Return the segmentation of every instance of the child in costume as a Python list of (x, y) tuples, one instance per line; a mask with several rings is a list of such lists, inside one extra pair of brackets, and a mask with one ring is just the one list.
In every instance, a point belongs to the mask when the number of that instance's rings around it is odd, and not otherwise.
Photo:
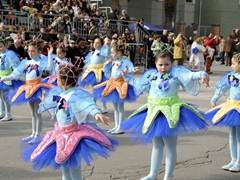
[(57, 73), (59, 69), (62, 65), (68, 64), (72, 64), (70, 62), (69, 63), (65, 57), (67, 53), (67, 49), (64, 44), (59, 44), (56, 50), (56, 55), (53, 54), (53, 51), (54, 49), (52, 45), (49, 46), (48, 51), (48, 58), (49, 66), (48, 71), (52, 72), (51, 73), (51, 75), (43, 80), (43, 82), (50, 83), (54, 84), (56, 87), (57, 83)]
[(108, 138), (101, 129), (96, 126), (96, 124), (84, 123), (88, 116), (92, 116), (97, 120), (101, 120), (104, 124), (108, 124), (110, 122), (110, 118), (102, 115), (100, 110), (89, 93), (76, 86), (79, 73), (78, 69), (70, 65), (64, 65), (59, 69), (57, 81), (59, 87), (51, 89), (46, 97), (41, 97), (42, 101), (40, 105), (39, 112), (48, 111), (54, 116), (56, 116), (57, 121), (54, 126), (54, 130), (47, 132), (39, 144), (28, 145), (27, 143), (23, 144), (23, 159), (26, 161), (31, 161), (33, 168), (37, 171), (44, 167), (51, 167), (55, 170), (61, 168), (62, 170), (62, 180), (82, 180), (81, 171), (81, 164), (84, 160), (88, 166), (93, 159), (92, 157), (94, 154), (106, 158), (109, 156), (109, 152), (114, 152), (118, 141)]
[(94, 85), (93, 95), (96, 99), (97, 98), (101, 99), (104, 103), (108, 102), (112, 102), (114, 106), (114, 112), (115, 126), (114, 128), (109, 130), (110, 133), (115, 134), (122, 134), (123, 132), (121, 129), (120, 125), (122, 121), (123, 121), (125, 117), (124, 102), (130, 102), (135, 101), (137, 97), (136, 96), (134, 92), (133, 87), (123, 80), (122, 73), (126, 66), (130, 67), (128, 69), (127, 75), (129, 76), (133, 76), (134, 72), (134, 67), (131, 61), (125, 57), (124, 56), (124, 52), (126, 48), (126, 46), (125, 42), (121, 39), (119, 39), (117, 43), (111, 49), (111, 54), (113, 61), (111, 59), (106, 61), (104, 64), (104, 72), (105, 76), (110, 79), (102, 83), (95, 86)]
[[(7, 40), (3, 39), (0, 39), (0, 77), (1, 79), (10, 74), (11, 74), (12, 70), (12, 68), (15, 69), (18, 65), (20, 63), (20, 59), (19, 58), (15, 52), (7, 49)], [(21, 85), (23, 84), (23, 82), (18, 80), (9, 80), (11, 81), (0, 82), (0, 105), (1, 109), (0, 110), (0, 119), (3, 121), (8, 121), (12, 120), (12, 117), (10, 113), (11, 111), (11, 107), (5, 98), (4, 95), (5, 92), (10, 90), (11, 89), (15, 89)]]
[(191, 47), (191, 55), (189, 60), (189, 64), (188, 68), (192, 70), (193, 71), (203, 71), (205, 69), (204, 60), (204, 54), (203, 54), (206, 50), (203, 44), (204, 38), (205, 37), (200, 37), (196, 39), (193, 43)]
[[(108, 47), (107, 46), (103, 46), (104, 42), (103, 41), (100, 37), (97, 37), (94, 41), (94, 42), (93, 46), (95, 50), (91, 52), (89, 52), (84, 61), (85, 65), (85, 71), (81, 77), (79, 79), (78, 85), (82, 87), (84, 87), (88, 85), (90, 85), (94, 86), (107, 80), (107, 79), (104, 74), (103, 69), (103, 65), (106, 59), (108, 59), (110, 56), (110, 52)], [(107, 108), (105, 103), (103, 103), (102, 112), (103, 113), (107, 113)]]
[[(216, 90), (214, 95), (211, 100), (211, 102), (213, 109), (206, 113), (206, 118), (211, 121), (212, 126), (229, 126), (229, 145), (230, 149), (231, 161), (229, 164), (222, 166), (222, 169), (227, 170), (234, 172), (240, 172), (240, 112), (239, 114), (240, 107), (240, 88), (239, 84), (240, 72), (240, 53), (233, 55), (232, 62), (231, 66), (233, 71), (227, 74), (218, 81), (215, 86)], [(224, 95), (229, 96), (228, 101), (217, 106), (216, 105), (217, 101)]]
[(38, 114), (38, 110), (40, 101), (38, 97), (42, 95), (42, 90), (48, 91), (50, 88), (54, 87), (54, 85), (41, 82), (42, 71), (48, 69), (48, 60), (45, 56), (40, 57), (41, 49), (37, 42), (31, 42), (28, 49), (28, 53), (31, 59), (32, 60), (22, 60), (18, 67), (14, 69), (14, 71), (9, 75), (2, 78), (0, 82), (10, 81), (11, 80), (18, 79), (23, 76), (26, 80), (26, 83), (15, 90), (7, 94), (7, 96), (10, 101), (11, 105), (20, 105), (28, 102), (31, 110), (32, 120), (32, 134), (28, 137), (21, 139), (24, 141), (31, 143), (35, 143), (40, 135), (42, 130), (42, 115)]
[(192, 106), (179, 100), (178, 92), (180, 85), (187, 92), (193, 95), (198, 95), (200, 88), (200, 84), (198, 81), (202, 79), (202, 83), (206, 83), (206, 87), (209, 87), (209, 77), (204, 71), (196, 72), (192, 72), (184, 67), (182, 66), (177, 66), (173, 67), (173, 57), (170, 51), (165, 51), (157, 53), (155, 62), (156, 66), (156, 69), (149, 70), (143, 74), (141, 78), (135, 79), (127, 75), (126, 77), (128, 68), (123, 71), (124, 80), (133, 85), (137, 94), (147, 92), (149, 93), (147, 104), (142, 106), (131, 115), (128, 120), (124, 121), (121, 125), (122, 130), (126, 133), (130, 133), (132, 137), (131, 139), (136, 140), (138, 143), (149, 144), (152, 140), (153, 144), (150, 174), (140, 180), (156, 180), (163, 156), (163, 148), (166, 147), (166, 163), (164, 180), (172, 180), (173, 174), (177, 159), (177, 154), (176, 150), (177, 144), (177, 139), (178, 135), (184, 133), (195, 132), (198, 130), (207, 129), (207, 124), (202, 114)]

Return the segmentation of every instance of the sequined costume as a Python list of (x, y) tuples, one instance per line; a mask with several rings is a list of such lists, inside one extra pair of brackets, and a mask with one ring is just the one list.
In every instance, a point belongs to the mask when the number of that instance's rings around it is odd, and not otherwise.
[(83, 74), (79, 79), (78, 84), (79, 86), (84, 87), (88, 85), (92, 85), (93, 86), (100, 83), (105, 81), (107, 79), (104, 74), (103, 71), (103, 65), (106, 59), (110, 57), (109, 47), (105, 46), (104, 46), (99, 50), (94, 50), (96, 51), (89, 52), (84, 61), (85, 65), (85, 69), (86, 68)]
[(44, 56), (40, 57), (39, 56), (35, 58), (30, 60), (24, 59), (26, 60), (22, 60), (18, 67), (14, 69), (14, 71), (9, 75), (2, 78), (3, 81), (7, 81), (24, 77), (26, 81), (26, 83), (17, 89), (6, 94), (8, 98), (11, 105), (18, 105), (29, 102), (39, 102), (39, 96), (41, 97), (42, 96), (42, 92), (43, 90), (48, 91), (50, 87), (51, 88), (55, 86), (51, 84), (42, 83), (41, 80), (42, 75), (42, 71), (48, 69), (48, 62), (47, 57)]
[(210, 102), (215, 104), (224, 94), (228, 97), (227, 101), (213, 108), (209, 111), (206, 114), (206, 118), (211, 121), (211, 124), (215, 126), (239, 126), (240, 124), (240, 112), (239, 114), (240, 108), (240, 99), (239, 92), (240, 88), (239, 84), (240, 80), (240, 73), (238, 73), (230, 72), (219, 80), (215, 85), (216, 89), (215, 93)]
[(94, 86), (93, 95), (95, 98), (99, 99), (103, 102), (111, 102), (115, 103), (130, 102), (135, 101), (137, 97), (136, 96), (134, 92), (133, 87), (130, 85), (125, 81), (124, 80), (122, 76), (122, 72), (128, 65), (128, 76), (133, 76), (134, 72), (134, 67), (132, 63), (129, 59), (125, 58), (122, 58), (122, 59), (114, 61), (113, 62), (108, 64), (104, 64), (104, 73), (108, 80), (99, 84)]
[(118, 143), (117, 141), (107, 137), (101, 129), (96, 126), (96, 124), (85, 123), (87, 118), (90, 116), (95, 117), (96, 114), (101, 113), (100, 110), (93, 100), (91, 95), (87, 92), (79, 88), (73, 87), (64, 92), (57, 87), (50, 90), (47, 96), (40, 105), (39, 112), (49, 111), (52, 117), (56, 116), (57, 122), (55, 123), (54, 130), (46, 132), (40, 143), (30, 146), (26, 143), (23, 143), (23, 159), (26, 161), (31, 161), (33, 168), (37, 171), (44, 167), (52, 167), (53, 169), (66, 168), (78, 168), (84, 160), (88, 166), (92, 160), (93, 154), (107, 158), (109, 152), (114, 152)]
[[(5, 78), (3, 77), (10, 75), (12, 72), (12, 68), (15, 69), (18, 65), (20, 62), (20, 61), (16, 53), (10, 50), (6, 50), (5, 52), (0, 54), (0, 78), (3, 79)], [(23, 83), (23, 78), (22, 81), (18, 80), (14, 80), (4, 81), (0, 82), (0, 89), (4, 90), (15, 89), (22, 85)]]
[(155, 137), (165, 138), (168, 137), (175, 137), (182, 133), (194, 132), (198, 130), (207, 129), (207, 125), (202, 112), (201, 114), (197, 109), (190, 105), (181, 101), (178, 95), (180, 85), (187, 92), (192, 95), (198, 95), (200, 88), (200, 84), (198, 81), (206, 73), (202, 71), (194, 73), (182, 66), (174, 66), (169, 73), (161, 74), (154, 69), (153, 70), (149, 70), (140, 78), (136, 80), (126, 75), (124, 78), (130, 84), (134, 86), (136, 94), (149, 93), (147, 103), (134, 112), (128, 119), (121, 124), (122, 130), (131, 134), (133, 140), (135, 140), (140, 143), (148, 144)]

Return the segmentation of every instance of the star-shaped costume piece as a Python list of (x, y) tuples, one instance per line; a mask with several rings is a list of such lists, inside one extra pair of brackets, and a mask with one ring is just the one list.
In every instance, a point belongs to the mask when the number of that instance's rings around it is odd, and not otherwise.
[(32, 80), (27, 80), (25, 85), (20, 86), (17, 92), (13, 97), (11, 101), (12, 102), (14, 102), (21, 94), (25, 92), (25, 97), (26, 99), (31, 97), (38, 89), (42, 87), (49, 88), (53, 88), (54, 86), (53, 84), (41, 83), (41, 79), (36, 79)]
[(93, 87), (94, 89), (99, 88), (103, 86), (106, 86), (102, 93), (102, 96), (105, 97), (106, 97), (115, 90), (117, 90), (117, 92), (118, 92), (121, 99), (126, 99), (127, 94), (128, 90), (128, 83), (124, 81), (125, 80), (121, 77), (119, 78), (111, 78), (108, 80), (100, 84), (96, 85)]

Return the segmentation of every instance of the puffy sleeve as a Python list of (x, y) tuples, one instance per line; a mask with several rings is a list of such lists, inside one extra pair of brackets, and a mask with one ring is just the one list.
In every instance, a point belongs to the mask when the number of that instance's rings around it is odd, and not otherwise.
[(211, 100), (211, 103), (215, 104), (223, 95), (228, 96), (229, 96), (229, 90), (231, 86), (228, 80), (228, 77), (232, 74), (234, 73), (232, 72), (231, 72), (227, 74), (220, 79), (215, 85), (216, 90), (215, 91), (214, 95)]
[(15, 79), (19, 79), (25, 75), (25, 71), (24, 69), (27, 63), (28, 59), (25, 59), (20, 62), (20, 63), (9, 76), (6, 76), (2, 78), (3, 81), (7, 81)]
[(124, 70), (127, 65), (128, 67), (127, 77), (128, 76), (133, 76), (134, 74), (134, 66), (132, 62), (128, 59), (126, 59), (123, 61), (124, 63), (123, 65), (124, 67), (123, 66)]
[(100, 56), (101, 56), (108, 59), (109, 58), (111, 57), (110, 47), (106, 46), (103, 46), (100, 51)]
[(53, 100), (53, 96), (56, 96), (62, 93), (64, 91), (58, 87), (56, 87), (51, 89), (50, 89), (47, 94), (43, 101), (41, 102), (39, 106), (38, 113), (40, 114), (46, 111), (50, 114), (52, 118), (50, 119), (54, 119), (55, 115), (55, 109), (57, 105), (58, 104), (54, 101)]
[(135, 94), (138, 96), (139, 95), (143, 94), (148, 93), (151, 85), (151, 80), (155, 78), (156, 76), (157, 70), (155, 69), (151, 69), (147, 71), (146, 71), (140, 78), (136, 79), (131, 76), (128, 75), (124, 77), (124, 80), (134, 87)]
[(93, 99), (92, 95), (90, 94), (86, 91), (79, 88), (77, 88), (77, 89), (73, 94), (70, 99), (68, 103), (69, 105), (71, 118), (72, 117), (74, 116), (77, 120), (79, 124), (86, 120), (90, 116), (94, 118), (96, 114), (101, 114), (101, 111)]
[(48, 70), (48, 57), (46, 56), (42, 56), (44, 57), (41, 57), (40, 68), (41, 66), (42, 70)]
[(111, 77), (112, 63), (108, 63), (107, 65), (105, 62), (103, 68), (104, 66), (104, 75), (109, 79)]
[(90, 64), (91, 60), (91, 56), (92, 52), (89, 52), (85, 58), (86, 59), (82, 62), (84, 62), (86, 67)]
[(14, 69), (17, 67), (20, 62), (20, 60), (18, 56), (14, 51), (8, 50), (7, 55), (8, 57), (9, 55), (10, 61), (10, 66)]
[(183, 66), (176, 66), (172, 68), (173, 74), (173, 78), (174, 78), (178, 79), (181, 85), (184, 90), (185, 91), (190, 94), (195, 96), (199, 93), (201, 86), (200, 82), (199, 81), (202, 77), (204, 75), (208, 76), (208, 74), (206, 72), (202, 71), (197, 72), (193, 72)]

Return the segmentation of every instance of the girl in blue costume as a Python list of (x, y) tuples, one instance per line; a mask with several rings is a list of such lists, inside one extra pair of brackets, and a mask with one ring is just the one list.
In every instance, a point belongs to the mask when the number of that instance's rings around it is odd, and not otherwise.
[(42, 95), (42, 90), (48, 91), (51, 88), (55, 86), (51, 84), (41, 83), (42, 71), (49, 69), (48, 64), (48, 60), (45, 56), (40, 57), (41, 49), (40, 45), (36, 42), (30, 42), (28, 49), (28, 53), (31, 59), (32, 60), (22, 60), (18, 67), (14, 69), (14, 70), (10, 75), (3, 77), (0, 81), (9, 81), (14, 79), (18, 79), (23, 76), (26, 80), (26, 83), (17, 89), (12, 92), (8, 93), (7, 96), (10, 101), (11, 105), (20, 105), (28, 102), (31, 110), (32, 120), (32, 134), (28, 137), (21, 139), (24, 141), (31, 143), (35, 143), (40, 135), (42, 130), (42, 115), (38, 114), (38, 110), (40, 101), (38, 97)]
[[(7, 40), (3, 39), (0, 39), (0, 77), (1, 79), (10, 74), (11, 74), (12, 70), (11, 68), (15, 69), (18, 65), (20, 63), (20, 59), (19, 58), (15, 52), (7, 49)], [(0, 82), (0, 108), (1, 106), (0, 115), (0, 119), (3, 121), (8, 121), (12, 120), (12, 117), (10, 113), (11, 111), (11, 107), (5, 98), (4, 95), (5, 92), (10, 90), (11, 89), (15, 89), (22, 85), (24, 83), (21, 81), (17, 80), (14, 80), (10, 81)]]
[(198, 95), (200, 88), (200, 83), (198, 82), (201, 78), (203, 83), (206, 83), (206, 87), (209, 87), (209, 77), (204, 71), (196, 72), (192, 72), (184, 67), (180, 66), (173, 67), (173, 57), (170, 51), (165, 51), (163, 52), (158, 52), (156, 56), (156, 69), (147, 71), (141, 78), (135, 79), (129, 76), (126, 76), (128, 68), (123, 72), (125, 82), (126, 81), (135, 87), (137, 94), (147, 92), (149, 93), (147, 104), (141, 107), (130, 116), (128, 120), (124, 121), (121, 125), (122, 130), (125, 132), (131, 133), (132, 139), (140, 143), (147, 144), (153, 141), (153, 146), (151, 160), (151, 165), (150, 174), (140, 180), (156, 180), (163, 156), (163, 148), (166, 147), (166, 163), (164, 180), (172, 180), (173, 174), (177, 159), (177, 154), (176, 150), (177, 144), (177, 138), (179, 134), (184, 133), (194, 132), (198, 130), (207, 129), (207, 125), (203, 116), (199, 111), (190, 105), (183, 102), (179, 99), (178, 92), (180, 85), (187, 92), (193, 95)]
[[(85, 71), (81, 77), (79, 79), (78, 85), (81, 87), (86, 87), (84, 86), (90, 85), (94, 86), (107, 80), (107, 79), (104, 74), (103, 69), (103, 65), (106, 59), (108, 59), (110, 56), (110, 52), (108, 47), (107, 46), (103, 46), (104, 42), (103, 41), (100, 37), (96, 37), (98, 38), (95, 38), (93, 46), (95, 50), (91, 52), (89, 52), (84, 61), (85, 65)], [(106, 103), (103, 103), (102, 112), (103, 113), (107, 113), (107, 110)]]
[(51, 83), (55, 85), (56, 87), (57, 83), (57, 73), (59, 69), (62, 65), (71, 64), (70, 61), (69, 63), (65, 57), (67, 53), (67, 49), (64, 44), (59, 44), (56, 50), (56, 55), (53, 54), (53, 51), (54, 49), (52, 45), (49, 45), (48, 52), (48, 57), (49, 67), (48, 71), (52, 72), (51, 73), (51, 75), (43, 80), (44, 83)]
[(56, 116), (57, 122), (56, 122), (53, 130), (46, 133), (39, 144), (28, 145), (27, 143), (23, 144), (22, 154), (25, 161), (31, 161), (34, 170), (38, 171), (42, 168), (47, 167), (51, 167), (56, 170), (60, 168), (62, 169), (62, 180), (82, 180), (81, 171), (81, 164), (84, 160), (88, 166), (93, 159), (94, 154), (101, 157), (108, 158), (110, 152), (114, 152), (118, 143), (117, 141), (109, 138), (105, 135), (101, 129), (96, 126), (96, 124), (84, 123), (88, 116), (92, 116), (97, 120), (101, 120), (104, 124), (108, 124), (110, 122), (110, 118), (102, 115), (100, 110), (89, 93), (75, 86), (78, 79), (79, 70), (71, 65), (64, 65), (59, 69), (57, 81), (59, 87), (50, 90), (46, 97), (42, 96), (42, 103), (40, 104), (39, 113), (45, 111), (49, 111), (52, 116)]
[(121, 129), (120, 125), (123, 121), (125, 117), (124, 102), (130, 102), (135, 101), (137, 97), (136, 96), (134, 92), (133, 87), (126, 82), (124, 80), (122, 76), (122, 71), (125, 70), (125, 67), (128, 66), (128, 70), (127, 75), (129, 76), (133, 76), (134, 72), (134, 67), (131, 61), (125, 57), (124, 56), (124, 52), (126, 48), (126, 46), (125, 42), (121, 39), (119, 39), (117, 43), (111, 49), (111, 54), (113, 61), (111, 59), (106, 61), (104, 64), (104, 73), (107, 78), (109, 78), (110, 79), (98, 85), (94, 86), (93, 95), (96, 98), (101, 99), (104, 103), (108, 102), (112, 102), (114, 106), (114, 112), (115, 126), (114, 128), (109, 130), (110, 133), (115, 134), (122, 134), (123, 132)]
[[(215, 86), (216, 90), (214, 95), (211, 100), (211, 102), (213, 109), (206, 113), (206, 118), (211, 121), (212, 126), (221, 126), (219, 127), (228, 126), (229, 128), (229, 145), (230, 149), (231, 161), (229, 164), (222, 166), (222, 169), (227, 170), (234, 172), (240, 172), (240, 112), (239, 114), (240, 108), (240, 85), (240, 54), (235, 54), (232, 59), (232, 63), (231, 67), (233, 71), (227, 74), (218, 81)], [(216, 105), (217, 101), (224, 95), (229, 96), (228, 101), (217, 106)]]

